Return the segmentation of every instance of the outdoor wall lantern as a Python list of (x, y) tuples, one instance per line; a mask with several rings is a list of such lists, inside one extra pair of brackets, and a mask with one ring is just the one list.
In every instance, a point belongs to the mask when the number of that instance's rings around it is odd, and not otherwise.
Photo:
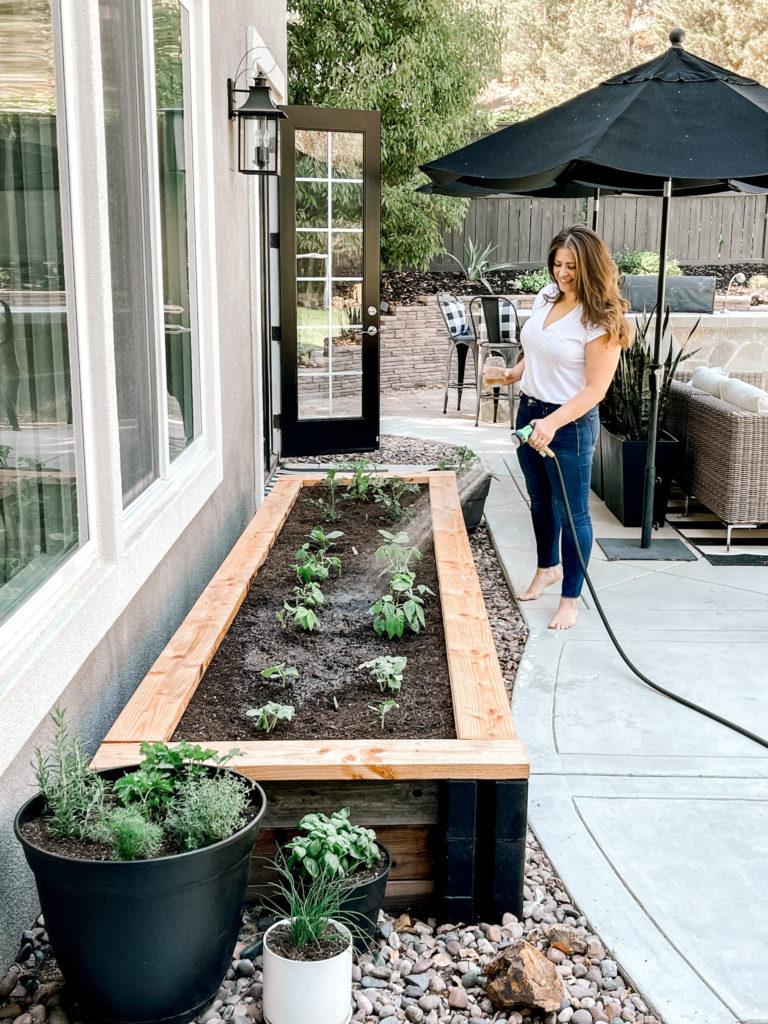
[[(278, 171), (279, 137), (278, 122), (287, 115), (276, 106), (272, 100), (267, 79), (258, 73), (249, 89), (239, 89), (235, 87), (236, 79), (227, 80), (229, 119), (238, 119), (238, 170), (243, 174), (276, 175)], [(240, 107), (235, 107), (235, 94), (247, 94), (247, 98)]]

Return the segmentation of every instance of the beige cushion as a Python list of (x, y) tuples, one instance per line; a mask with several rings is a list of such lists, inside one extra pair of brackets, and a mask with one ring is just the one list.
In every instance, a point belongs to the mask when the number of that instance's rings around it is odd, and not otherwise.
[(762, 414), (768, 414), (768, 392), (755, 386), (736, 379), (725, 379), (721, 385), (720, 398), (724, 401), (737, 406), (747, 411)]
[(692, 373), (691, 382), (694, 388), (703, 391), (716, 397), (720, 397), (722, 384), (728, 380), (728, 372), (718, 367), (696, 367)]

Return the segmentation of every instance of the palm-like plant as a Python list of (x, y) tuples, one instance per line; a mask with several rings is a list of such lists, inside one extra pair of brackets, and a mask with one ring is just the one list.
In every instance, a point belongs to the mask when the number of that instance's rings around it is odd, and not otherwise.
[[(650, 335), (650, 326), (654, 310), (638, 319), (635, 342), (622, 351), (618, 368), (612, 383), (600, 406), (602, 419), (611, 432), (628, 440), (644, 440), (648, 433), (650, 410), (650, 368), (653, 361), (653, 339)], [(680, 363), (694, 355), (696, 351), (686, 351), (690, 341), (700, 323), (699, 317), (682, 345), (674, 352), (672, 333), (668, 331), (670, 311), (667, 306), (662, 329), (662, 350), (667, 352), (662, 365), (659, 393), (659, 430), (663, 429), (666, 417), (672, 380)]]
[(487, 274), (498, 271), (512, 268), (515, 264), (509, 263), (491, 264), (489, 258), (498, 247), (490, 244), (481, 251), (480, 246), (475, 244), (474, 240), (469, 240), (468, 244), (464, 247), (467, 258), (465, 264), (449, 251), (442, 252), (457, 263), (469, 284), (480, 282), (485, 286), (489, 293), (493, 294), (493, 290), (486, 278)]

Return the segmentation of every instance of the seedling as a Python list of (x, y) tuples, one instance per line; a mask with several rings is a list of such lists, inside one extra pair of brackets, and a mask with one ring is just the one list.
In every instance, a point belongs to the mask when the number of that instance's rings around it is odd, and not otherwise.
[(334, 542), (344, 536), (343, 531), (335, 530), (326, 534), (321, 527), (316, 527), (309, 534), (310, 542), (320, 553), (325, 554), (328, 548), (333, 546)]
[(437, 470), (450, 471), (454, 471), (458, 475), (471, 466), (471, 465), (478, 457), (477, 453), (466, 446), (459, 446), (454, 456), (440, 458), (436, 464)]
[(255, 728), (266, 733), (271, 733), (279, 721), (291, 721), (294, 716), (295, 708), (291, 705), (284, 705), (274, 702), (269, 702), (259, 708), (248, 709), (246, 716), (255, 719)]
[(374, 500), (382, 505), (387, 516), (394, 521), (402, 519), (407, 510), (403, 506), (402, 501), (407, 494), (418, 493), (419, 489), (418, 485), (408, 483), (398, 477), (393, 477), (386, 481), (380, 481), (374, 495)]
[(418, 548), (410, 545), (409, 535), (404, 530), (394, 534), (384, 530), (378, 530), (386, 543), (382, 544), (374, 553), (375, 561), (387, 563), (379, 575), (383, 575), (388, 572), (392, 574), (407, 570), (411, 562), (421, 560), (422, 556)]
[(403, 683), (403, 673), (407, 663), (407, 657), (395, 657), (384, 655), (359, 665), (359, 669), (369, 669), (371, 673), (379, 684), (382, 692), (388, 689), (395, 693), (399, 693)]
[(338, 490), (340, 482), (337, 478), (338, 470), (330, 469), (322, 484), (327, 490), (327, 497), (321, 497), (314, 500), (320, 510), (323, 520), (327, 522), (337, 522), (341, 517), (341, 512), (338, 506), (339, 500), (339, 495)]
[(319, 624), (319, 620), (313, 609), (302, 604), (292, 605), (286, 601), (281, 610), (276, 613), (276, 617), (282, 627), (286, 628), (291, 621), (300, 629), (307, 632), (311, 632), (318, 628)]
[(301, 605), (312, 608), (322, 606), (325, 602), (325, 597), (319, 585), (314, 582), (309, 582), (299, 586), (295, 586), (293, 589), (297, 605)]
[[(305, 582), (328, 579), (332, 569), (341, 575), (342, 567), (341, 559), (337, 556), (327, 554), (327, 550), (337, 538), (343, 536), (342, 531), (332, 531), (327, 535), (319, 528), (315, 528), (310, 534), (310, 540), (304, 543), (300, 549), (295, 552), (294, 569), (299, 579)], [(313, 545), (317, 550), (312, 550)]]
[(378, 706), (368, 705), (369, 709), (373, 711), (380, 716), (381, 728), (382, 732), (385, 730), (385, 717), (394, 709), (399, 709), (399, 704), (393, 699), (389, 699), (379, 703)]
[(350, 500), (367, 501), (372, 497), (375, 487), (375, 479), (373, 475), (376, 466), (368, 459), (359, 459), (344, 466), (345, 470), (352, 473), (352, 477), (347, 483), (345, 497)]
[(288, 666), (284, 663), (277, 663), (277, 664), (269, 666), (259, 672), (262, 678), (269, 680), (276, 679), (281, 683), (291, 678), (298, 678), (299, 674), (298, 669), (293, 666)]

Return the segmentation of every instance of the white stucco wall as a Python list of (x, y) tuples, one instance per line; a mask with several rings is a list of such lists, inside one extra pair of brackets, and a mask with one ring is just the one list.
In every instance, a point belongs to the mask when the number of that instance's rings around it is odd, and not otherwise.
[[(160, 527), (154, 528), (151, 510), (133, 538), (115, 536), (108, 520), (77, 588), (63, 588), (57, 599), (67, 615), (34, 622), (21, 615), (3, 671), (13, 671), (13, 681), (0, 696), (0, 938), (0, 974), (17, 952), (20, 933), (39, 911), (33, 882), (11, 830), (13, 815), (35, 786), (30, 763), (35, 747), (47, 737), (46, 715), (57, 702), (66, 708), (71, 728), (80, 732), (89, 750), (94, 750), (127, 699), (177, 627), (253, 513), (263, 485), (257, 455), (261, 447), (260, 411), (257, 406), (260, 341), (258, 317), (252, 315), (251, 246), (249, 191), (254, 182), (234, 170), (235, 127), (227, 118), (226, 86), (247, 46), (248, 26), (254, 26), (275, 55), (284, 74), (286, 63), (285, 0), (193, 0), (205, 14), (208, 29), (200, 36), (210, 68), (210, 175), (200, 174), (198, 184), (212, 200), (210, 244), (216, 277), (207, 281), (207, 310), (213, 321), (207, 336), (201, 331), (201, 347), (218, 348), (204, 353), (201, 361), (218, 376), (218, 391), (208, 426), (216, 446), (167, 495)], [(72, 184), (81, 197), (91, 187), (80, 244), (88, 248), (104, 231), (105, 198), (99, 191), (98, 154), (82, 158), (81, 179)], [(108, 284), (88, 262), (88, 252), (80, 253), (81, 273), (89, 276), (91, 296), (77, 308), (83, 331), (108, 333)], [(116, 441), (111, 450), (90, 444), (90, 486), (107, 493), (101, 509), (120, 501), (119, 477), (115, 478)], [(114, 395), (104, 394), (112, 361), (107, 345), (101, 366), (91, 366), (94, 406), (102, 405), (106, 424), (115, 416)], [(69, 42), (73, 63), (86, 66), (98, 60), (98, 32), (79, 24)], [(78, 97), (75, 82), (71, 82), (73, 102), (97, 103), (90, 77)], [(199, 467), (207, 489), (195, 495), (194, 474)], [(135, 555), (128, 565), (122, 558), (126, 544), (135, 542)], [(39, 638), (28, 652), (23, 648), (35, 629)]]

